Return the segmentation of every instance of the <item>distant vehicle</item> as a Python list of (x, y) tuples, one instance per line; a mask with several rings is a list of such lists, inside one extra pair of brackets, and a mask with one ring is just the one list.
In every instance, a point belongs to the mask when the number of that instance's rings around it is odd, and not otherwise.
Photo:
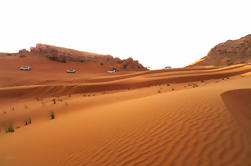
[(167, 66), (163, 69), (171, 69), (173, 67), (169, 66)]
[(107, 72), (112, 73), (117, 72), (117, 69), (115, 68), (112, 69), (107, 71)]
[(251, 63), (248, 63), (248, 65), (251, 65)]
[(20, 67), (20, 70), (26, 71), (30, 71), (32, 69), (28, 66), (22, 66), (24, 67)]
[(72, 69), (65, 71), (68, 73), (76, 73), (76, 70)]

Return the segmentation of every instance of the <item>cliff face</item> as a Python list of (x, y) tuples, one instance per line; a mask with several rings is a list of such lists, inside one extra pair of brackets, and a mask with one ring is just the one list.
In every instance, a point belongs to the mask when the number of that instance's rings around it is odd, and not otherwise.
[(229, 40), (223, 43), (221, 43), (217, 45), (213, 48), (210, 51), (207, 55), (207, 56), (203, 58), (199, 61), (189, 66), (225, 66), (237, 64), (245, 64), (251, 62), (251, 34), (236, 40)]
[(54, 46), (42, 44), (37, 44), (36, 47), (32, 47), (31, 46), (30, 51), (25, 50), (25, 49), (21, 50), (17, 53), (15, 54), (21, 57), (32, 56), (30, 55), (37, 56), (44, 56), (51, 60), (56, 61), (61, 63), (74, 62), (79, 62), (84, 64), (91, 63), (98, 64), (106, 69), (112, 68), (116, 68), (119, 71), (142, 71), (147, 70), (146, 68), (137, 61), (135, 61), (131, 58), (125, 59), (126, 60), (122, 60), (119, 58), (114, 58), (110, 55), (106, 55), (87, 52), (81, 51), (77, 51), (77, 50)]

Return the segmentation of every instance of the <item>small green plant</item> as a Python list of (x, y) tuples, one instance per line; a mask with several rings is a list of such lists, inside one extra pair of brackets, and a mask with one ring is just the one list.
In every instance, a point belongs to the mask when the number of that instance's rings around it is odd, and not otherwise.
[(52, 100), (54, 105), (55, 103), (56, 105), (56, 99), (54, 98)]
[(50, 114), (50, 118), (51, 120), (55, 119), (55, 115), (53, 111), (51, 111)]
[(25, 125), (28, 125), (28, 121), (26, 119), (25, 121)]
[(12, 125), (9, 125), (6, 130), (7, 133), (12, 132), (14, 132), (15, 131)]
[(29, 118), (28, 123), (31, 124), (32, 123), (31, 118)]

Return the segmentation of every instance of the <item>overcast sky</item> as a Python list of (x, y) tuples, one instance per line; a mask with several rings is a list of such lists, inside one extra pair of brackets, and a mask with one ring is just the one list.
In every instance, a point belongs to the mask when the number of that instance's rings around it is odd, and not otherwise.
[(181, 67), (188, 65), (205, 56), (212, 47), (221, 42), (231, 39), (236, 39), (251, 33), (251, 1), (249, 0), (145, 0), (50, 0), (0, 0), (0, 52), (15, 52), (22, 48), (28, 49), (38, 43), (50, 44), (58, 46), (99, 53), (110, 54), (115, 57), (125, 58), (130, 57), (137, 60), (145, 66), (149, 66), (153, 69), (162, 68), (166, 66)]

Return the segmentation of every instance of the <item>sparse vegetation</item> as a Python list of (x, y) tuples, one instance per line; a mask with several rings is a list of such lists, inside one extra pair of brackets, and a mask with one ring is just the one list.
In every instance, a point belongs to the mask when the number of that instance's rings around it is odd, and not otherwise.
[(14, 132), (15, 131), (12, 125), (9, 125), (6, 129), (6, 131), (7, 133), (12, 132)]
[(161, 93), (160, 89), (159, 91), (158, 89), (158, 93)]
[(168, 84), (167, 82), (167, 86), (170, 86), (169, 82)]
[(50, 120), (55, 119), (55, 115), (53, 111), (51, 111), (50, 114), (50, 119), (52, 119)]
[(56, 105), (56, 99), (54, 98), (52, 100), (54, 105), (55, 103)]
[(65, 106), (68, 106), (68, 104), (69, 103), (65, 102)]
[(199, 86), (198, 84), (193, 84), (193, 88), (195, 88)]
[(204, 81), (205, 80), (201, 80), (202, 84)]
[(4, 115), (8, 113), (6, 112), (5, 110), (3, 113)]
[(173, 91), (176, 89), (172, 88), (172, 92)]

